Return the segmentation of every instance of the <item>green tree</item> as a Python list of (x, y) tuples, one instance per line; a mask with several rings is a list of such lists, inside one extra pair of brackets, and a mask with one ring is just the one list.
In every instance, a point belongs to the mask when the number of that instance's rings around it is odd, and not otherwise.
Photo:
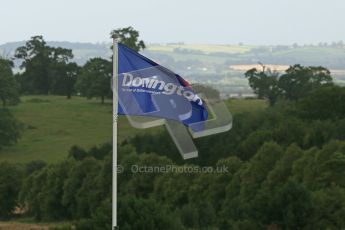
[(1, 219), (5, 218), (9, 218), (14, 210), (18, 204), (18, 195), (20, 190), (23, 177), (23, 169), (15, 165), (4, 162), (5, 163), (0, 163), (0, 217)]
[(293, 181), (289, 180), (286, 184), (282, 186), (277, 188), (276, 192), (272, 196), (270, 202), (272, 206), (272, 210), (273, 216), (277, 218), (276, 221), (285, 229), (302, 229), (307, 225), (311, 210), (312, 207), (310, 199), (310, 192), (304, 186)]
[(111, 35), (115, 34), (118, 36), (119, 42), (123, 44), (136, 51), (139, 51), (145, 49), (146, 47), (143, 41), (141, 40), (139, 40), (139, 32), (131, 27), (127, 27), (125, 28), (121, 28), (111, 31)]
[(250, 159), (265, 142), (272, 140), (272, 132), (260, 129), (251, 133), (248, 137), (239, 144), (239, 150), (238, 148), (239, 153), (242, 157), (242, 159)]
[(258, 96), (260, 98), (268, 100), (271, 106), (275, 105), (275, 104), (279, 98), (283, 98), (292, 101), (296, 101), (304, 97), (313, 90), (325, 85), (332, 85), (332, 78), (329, 70), (323, 67), (319, 66), (315, 67), (313, 66), (309, 66), (305, 67), (300, 65), (295, 65), (287, 69), (285, 74), (280, 75), (276, 72), (269, 70), (271, 69), (266, 70), (265, 66), (263, 66), (263, 70), (259, 71), (255, 68), (248, 70), (245, 74), (249, 81), (250, 86)]
[(301, 117), (309, 119), (321, 119), (323, 120), (328, 119), (332, 119), (345, 118), (345, 88), (337, 86), (325, 86), (311, 92), (304, 98), (297, 103), (298, 112), (300, 113)]
[(285, 74), (281, 75), (279, 79), (279, 86), (282, 90), (284, 97), (289, 100), (296, 101), (301, 98), (305, 97), (307, 95), (313, 90), (318, 88), (323, 85), (328, 85), (332, 84), (332, 78), (329, 70), (323, 67), (319, 66), (315, 67), (313, 66), (309, 66), (305, 67), (300, 65), (294, 65), (287, 69)]
[(152, 199), (148, 199), (138, 198), (131, 196), (127, 196), (125, 197), (120, 197), (119, 202), (119, 210), (123, 210), (119, 214), (119, 225), (123, 229), (128, 230), (133, 229), (144, 230), (167, 229), (174, 229), (178, 230), (183, 229), (182, 225), (176, 214), (169, 212), (168, 208)]
[(12, 69), (13, 65), (14, 64), (10, 61), (3, 59), (0, 56), (0, 99), (2, 103), (3, 107), (9, 104), (13, 105), (18, 104), (20, 100), (19, 97), (19, 87), (17, 82), (13, 75)]
[(75, 92), (75, 86), (77, 79), (77, 77), (79, 73), (81, 68), (75, 63), (53, 62), (51, 66), (50, 72), (52, 76), (53, 80), (52, 85), (52, 93), (58, 95), (66, 95), (69, 100)]
[(81, 93), (84, 96), (88, 98), (97, 97), (101, 97), (102, 104), (104, 104), (105, 97), (110, 97), (112, 93), (110, 85), (112, 74), (112, 66), (111, 62), (105, 59), (99, 58), (91, 58), (82, 68), (79, 77), (78, 76), (77, 88)]
[(251, 87), (258, 96), (258, 98), (263, 99), (267, 99), (272, 107), (276, 103), (278, 99), (278, 98), (281, 94), (281, 90), (278, 85), (278, 74), (275, 72), (270, 71), (269, 68), (267, 71), (264, 66), (262, 71), (259, 71), (255, 68), (249, 70), (245, 73), (245, 77), (248, 78), (250, 87)]
[(269, 173), (273, 168), (276, 162), (282, 157), (283, 153), (283, 149), (277, 144), (273, 142), (269, 142), (264, 144), (250, 161), (250, 163), (246, 169), (245, 169), (241, 175), (242, 182), (241, 183), (241, 197), (244, 201), (248, 201), (254, 197), (261, 185), (264, 181)]
[(0, 108), (0, 151), (2, 147), (10, 145), (16, 143), (20, 136), (20, 133), (22, 126), (13, 116), (6, 108)]
[(77, 64), (73, 62), (69, 62), (69, 59), (74, 58), (71, 50), (58, 47), (59, 48), (52, 48), (51, 63), (49, 67), (49, 75), (52, 80), (51, 87), (51, 93), (59, 95), (66, 95), (68, 100), (70, 99), (75, 89), (74, 85), (75, 85), (80, 68)]
[(345, 219), (343, 218), (345, 214), (345, 191), (344, 187), (339, 187), (335, 185), (331, 185), (333, 186), (323, 188), (323, 189), (316, 191), (312, 193), (312, 200), (313, 206), (312, 213), (309, 218), (309, 222), (308, 227), (310, 229), (342, 229), (345, 225)]
[(83, 161), (77, 162), (70, 169), (68, 178), (66, 178), (63, 188), (62, 205), (66, 207), (66, 210), (70, 213), (71, 217), (76, 219), (81, 218), (89, 218), (91, 214), (92, 209), (90, 208), (91, 204), (99, 201), (102, 198), (96, 195), (100, 188), (96, 186), (95, 180), (96, 174), (101, 170), (100, 162), (95, 159), (91, 157), (87, 157)]
[(21, 68), (26, 70), (21, 77), (22, 88), (26, 94), (27, 93), (48, 94), (49, 92), (50, 81), (48, 71), (49, 70), (51, 49), (46, 44), (42, 36), (33, 36), (25, 45), (17, 48), (15, 53), (15, 57), (22, 60)]
[(57, 81), (60, 81), (56, 78), (63, 78), (67, 75), (65, 66), (72, 57), (73, 59), (73, 55), (71, 50), (58, 47), (58, 48), (48, 46), (42, 36), (33, 36), (25, 45), (17, 48), (15, 54), (15, 58), (22, 60), (21, 68), (25, 70), (24, 73), (19, 76), (19, 79), (21, 84), (21, 88), (24, 93), (47, 94), (53, 93), (57, 90), (54, 87)]

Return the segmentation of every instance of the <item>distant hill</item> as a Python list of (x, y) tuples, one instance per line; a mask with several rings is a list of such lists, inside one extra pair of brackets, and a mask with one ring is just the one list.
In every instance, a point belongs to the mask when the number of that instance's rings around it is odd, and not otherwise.
[[(102, 43), (97, 44), (91, 43), (68, 42), (64, 41), (48, 41), (47, 44), (53, 47), (61, 47), (73, 50), (74, 57), (73, 61), (77, 62), (80, 66), (81, 65), (85, 64), (88, 59), (95, 57), (100, 57), (107, 58), (111, 57), (110, 44)], [(8, 58), (13, 57), (15, 50), (20, 46), (26, 45), (24, 40), (19, 42), (13, 42), (7, 43), (0, 45), (0, 55)]]
[[(298, 63), (304, 65), (319, 65), (334, 69), (345, 69), (345, 46), (333, 44), (332, 45), (306, 46), (300, 46), (296, 45), (290, 46), (260, 46), (236, 45), (220, 45), (204, 44), (164, 43), (162, 44), (149, 44), (147, 48), (142, 52), (146, 55), (166, 65), (182, 70), (186, 66), (192, 67), (186, 69), (189, 70), (196, 64), (201, 68), (210, 67), (214, 69), (216, 65), (226, 66), (244, 64), (257, 64), (259, 61), (265, 64), (288, 65), (292, 65)], [(108, 58), (111, 56), (110, 43), (89, 43), (58, 41), (48, 41), (47, 44), (54, 47), (60, 47), (72, 49), (75, 57), (74, 61), (81, 65), (89, 59), (93, 57), (99, 57)], [(12, 57), (16, 48), (25, 44), (25, 41), (11, 42), (0, 45), (0, 56)]]
[[(291, 46), (284, 45), (272, 46), (253, 46), (240, 44), (236, 45), (223, 44), (225, 45), (199, 44), (169, 43), (156, 44), (148, 44), (146, 49), (142, 53), (146, 56), (180, 74), (192, 83), (202, 83), (210, 85), (218, 89), (223, 97), (229, 97), (229, 95), (238, 93), (242, 94), (251, 93), (252, 91), (248, 84), (248, 80), (244, 78), (244, 72), (248, 69), (256, 66), (259, 62), (283, 72), (286, 67), (296, 64), (318, 66), (323, 66), (330, 69), (335, 80), (338, 84), (345, 85), (345, 48), (344, 44), (328, 44), (322, 43), (318, 45), (306, 45), (302, 46), (295, 44)], [(73, 61), (80, 65), (84, 64), (91, 58), (96, 57), (100, 57), (108, 59), (111, 57), (110, 43), (84, 43), (60, 41), (47, 41), (49, 46), (68, 48), (73, 50), (74, 57)], [(13, 42), (0, 45), (0, 55), (8, 58), (13, 57), (16, 48), (25, 44), (25, 40), (18, 42)], [(16, 67), (15, 71), (18, 71), (19, 61), (15, 61)]]

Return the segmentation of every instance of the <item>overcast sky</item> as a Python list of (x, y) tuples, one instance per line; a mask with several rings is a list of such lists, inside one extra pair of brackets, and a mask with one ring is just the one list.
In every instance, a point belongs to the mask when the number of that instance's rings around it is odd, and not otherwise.
[(0, 0), (0, 44), (12, 41), (26, 40), (35, 35), (43, 35), (46, 40), (64, 41), (97, 42), (109, 41), (109, 33), (111, 29), (122, 27), (131, 26), (140, 31), (141, 38), (147, 43), (156, 42), (175, 42), (221, 44), (235, 44), (241, 42), (248, 44), (291, 44), (295, 42), (304, 44), (345, 40), (345, 0), (240, 0), (236, 1), (228, 0), (78, 0)]

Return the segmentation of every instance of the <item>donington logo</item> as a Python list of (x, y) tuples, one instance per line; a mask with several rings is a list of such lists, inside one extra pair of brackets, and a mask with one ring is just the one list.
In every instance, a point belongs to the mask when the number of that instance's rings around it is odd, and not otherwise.
[[(166, 83), (166, 82), (162, 80), (158, 80), (156, 76), (149, 77), (147, 78), (135, 77), (131, 74), (127, 73), (124, 73), (123, 76), (122, 87), (138, 87), (145, 88), (149, 90), (152, 90), (152, 92), (161, 92), (166, 95), (171, 95), (175, 93), (178, 95), (183, 96), (190, 101), (196, 102), (200, 105), (204, 104), (203, 103), (200, 97), (188, 88), (183, 86), (179, 86), (175, 84), (171, 83)], [(150, 91), (144, 91), (140, 90), (142, 91), (135, 91), (138, 92), (149, 92), (150, 94)]]

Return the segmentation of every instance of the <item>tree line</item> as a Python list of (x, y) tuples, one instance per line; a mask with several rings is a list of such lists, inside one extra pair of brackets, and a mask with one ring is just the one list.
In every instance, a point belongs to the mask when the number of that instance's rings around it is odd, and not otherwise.
[(312, 66), (302, 66), (298, 64), (289, 67), (284, 74), (268, 69), (262, 64), (262, 70), (260, 71), (255, 68), (249, 70), (245, 73), (245, 77), (248, 78), (249, 84), (250, 86), (260, 99), (267, 99), (272, 107), (279, 99), (284, 99), (290, 101), (296, 101), (304, 97), (314, 90), (322, 86), (333, 85), (333, 81), (329, 69), (320, 66), (316, 67)]
[[(18, 104), (20, 95), (31, 95), (35, 94), (42, 95), (65, 95), (68, 99), (77, 94), (89, 98), (96, 97), (100, 97), (103, 104), (105, 98), (111, 96), (110, 84), (112, 73), (112, 62), (110, 58), (106, 59), (99, 57), (92, 58), (83, 66), (79, 66), (74, 62), (72, 62), (73, 54), (72, 50), (64, 48), (48, 46), (43, 37), (44, 36), (33, 36), (24, 46), (18, 47), (15, 51), (14, 59), (21, 61), (20, 72), (15, 74), (12, 73), (13, 62), (0, 58), (0, 96), (3, 106), (9, 104)], [(131, 27), (127, 27), (111, 31), (119, 35), (119, 41), (124, 44), (137, 51), (145, 48), (144, 42), (138, 38), (140, 33)]]
[[(199, 158), (187, 161), (181, 160), (177, 150), (166, 131), (161, 131), (154, 134), (142, 134), (126, 140), (119, 145), (119, 163), (125, 171), (118, 173), (119, 203), (119, 224), (122, 229), (291, 229), (340, 229), (344, 228), (345, 200), (344, 168), (345, 164), (345, 118), (344, 103), (345, 88), (332, 85), (323, 85), (296, 101), (280, 100), (273, 106), (259, 112), (248, 112), (237, 115), (231, 132), (199, 139), (196, 144), (200, 154)], [(112, 170), (111, 151), (111, 143), (86, 150), (77, 146), (72, 147), (66, 160), (55, 164), (48, 164), (39, 161), (23, 165), (2, 163), (0, 177), (0, 217), (12, 217), (14, 209), (22, 210), (24, 216), (33, 218), (37, 221), (69, 221), (64, 229), (70, 229), (72, 225), (78, 229), (106, 229), (111, 227), (111, 174)], [(163, 167), (169, 164), (180, 168), (184, 167), (223, 166), (229, 169), (224, 173), (181, 173), (174, 171), (163, 173), (135, 173), (130, 169), (134, 165)]]

